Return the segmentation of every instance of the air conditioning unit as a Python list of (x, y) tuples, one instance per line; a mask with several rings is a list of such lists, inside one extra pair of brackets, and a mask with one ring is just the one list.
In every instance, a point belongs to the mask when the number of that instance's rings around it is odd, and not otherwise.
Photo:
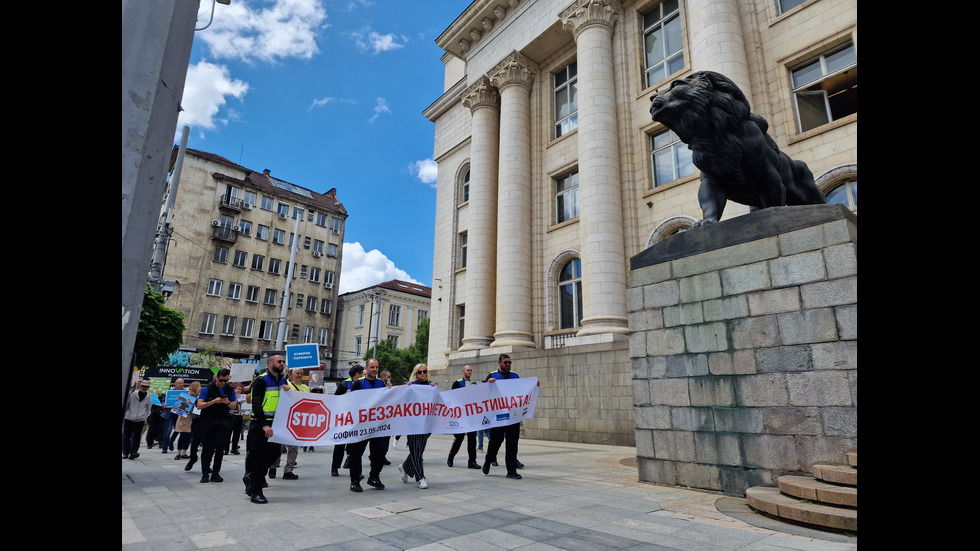
[(243, 206), (243, 208), (247, 210), (251, 210), (253, 209), (253, 205), (248, 203), (244, 203)]
[(337, 228), (331, 228), (331, 232), (334, 234), (339, 234), (339, 229)]
[(324, 285), (326, 289), (333, 289), (333, 284), (332, 282), (328, 282)]
[(287, 215), (284, 213), (280, 213), (279, 212), (278, 217), (283, 220), (287, 219)]
[(314, 257), (321, 257), (322, 255), (322, 253), (318, 251), (313, 251), (313, 253), (312, 253)]
[(221, 224), (220, 223), (218, 220), (213, 220), (211, 224), (212, 226), (217, 227)]
[(239, 226), (234, 226), (233, 229), (234, 232), (239, 232), (241, 231), (241, 227)]

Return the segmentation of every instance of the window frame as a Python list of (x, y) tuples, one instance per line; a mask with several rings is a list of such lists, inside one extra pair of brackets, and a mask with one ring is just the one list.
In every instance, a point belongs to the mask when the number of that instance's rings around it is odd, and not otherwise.
[[(583, 315), (583, 307), (581, 259), (576, 257), (569, 259), (561, 266), (556, 274), (556, 291), (557, 295), (556, 304), (556, 327), (560, 330), (580, 328)], [(571, 325), (566, 325), (566, 305), (565, 296), (571, 296)], [(569, 279), (563, 279), (563, 275), (571, 264), (572, 271)], [(563, 294), (564, 287), (569, 287), (571, 291), (568, 295)]]
[(211, 278), (209, 281), (206, 296), (214, 296), (218, 297), (222, 296), (223, 280)]
[[(823, 50), (817, 55), (808, 57), (805, 61), (787, 67), (792, 94), (792, 102), (797, 132), (801, 134), (829, 125), (857, 113), (856, 91), (852, 94), (848, 92), (852, 87), (856, 89), (858, 60), (854, 39), (848, 38), (847, 40)], [(807, 112), (812, 116), (823, 115), (823, 122), (810, 121), (804, 122), (804, 114), (801, 110), (801, 99), (816, 98), (821, 105), (820, 114), (815, 107), (818, 103), (811, 100), (802, 102), (803, 106), (811, 108)], [(848, 49), (852, 52), (844, 58), (845, 64), (831, 68), (833, 55), (845, 53)], [(813, 68), (819, 71), (819, 75), (800, 82), (797, 77), (804, 75), (803, 70)], [(846, 100), (853, 97), (854, 110), (847, 110), (843, 113), (835, 113), (835, 107), (847, 107)], [(835, 81), (839, 81), (840, 89), (833, 85)], [(853, 86), (848, 85), (850, 81), (855, 81)], [(854, 71), (854, 75), (849, 77), (850, 71)], [(829, 90), (825, 87), (831, 83)], [(839, 98), (832, 102), (833, 97)]]
[(213, 335), (216, 323), (217, 315), (213, 313), (204, 313), (202, 317), (202, 322), (201, 327), (199, 333), (207, 335)]
[[(649, 88), (661, 82), (682, 71), (685, 67), (683, 27), (678, 0), (664, 0), (640, 15), (639, 19), (641, 27), (641, 49), (643, 60), (643, 71), (645, 87)], [(648, 37), (656, 33), (660, 34), (659, 42), (663, 42), (665, 47), (670, 47), (670, 38), (676, 36), (680, 43), (674, 51), (661, 51), (662, 57), (651, 65), (647, 49)], [(676, 30), (667, 27), (675, 22), (677, 26)], [(655, 16), (656, 20), (646, 20), (649, 15)], [(680, 65), (676, 64), (679, 59)], [(663, 70), (655, 73), (659, 69)]]
[[(674, 131), (666, 129), (649, 134), (648, 141), (650, 152), (651, 181), (653, 190), (673, 182), (696, 174), (696, 168), (693, 163), (693, 154), (686, 144), (680, 140)], [(672, 172), (670, 179), (658, 182), (657, 158), (659, 153), (669, 152)], [(670, 141), (663, 145), (657, 146), (656, 139), (666, 135)], [(684, 159), (686, 162), (686, 166), (690, 168), (690, 173), (681, 174)]]
[[(554, 223), (559, 224), (578, 219), (580, 215), (579, 188), (579, 174), (577, 170), (566, 173), (553, 179), (554, 201), (555, 210)], [(575, 212), (566, 218), (561, 218), (565, 210), (562, 206), (566, 197), (572, 197), (570, 209)], [(564, 189), (559, 189), (564, 181), (575, 182)]]
[[(557, 139), (570, 133), (578, 128), (577, 87), (577, 60), (573, 60), (552, 75), (553, 95), (553, 138)], [(566, 90), (570, 90), (568, 101), (561, 101), (560, 97)], [(567, 114), (561, 115), (559, 109), (569, 104), (570, 108)], [(567, 130), (565, 127), (567, 122)]]

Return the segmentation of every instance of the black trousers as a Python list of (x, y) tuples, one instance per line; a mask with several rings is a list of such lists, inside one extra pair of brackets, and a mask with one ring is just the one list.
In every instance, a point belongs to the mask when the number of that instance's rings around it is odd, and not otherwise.
[(334, 445), (331, 468), (333, 470), (340, 469), (343, 461), (346, 450), (346, 444), (338, 444)]
[(257, 490), (264, 488), (267, 473), (272, 464), (281, 456), (281, 444), (268, 441), (263, 430), (263, 425), (253, 420), (250, 424), (246, 441), (247, 450), (245, 464), (245, 470), (249, 476), (252, 487)]
[(370, 463), (369, 478), (375, 478), (379, 476), (383, 468), (388, 446), (390, 441), (390, 436), (382, 436), (368, 439), (346, 445), (346, 450), (349, 456), (350, 463), (349, 474), (352, 482), (359, 482), (362, 472), (362, 457), (366, 447), (369, 451)]
[(454, 439), (448, 456), (453, 459), (459, 451), (461, 447), (464, 436), (467, 441), (468, 462), (476, 462), (476, 447), (477, 433), (475, 432), (459, 433), (454, 435)]
[(425, 477), (423, 466), (423, 454), (430, 434), (411, 434), (407, 436), (407, 444), (409, 451), (409, 455), (403, 463), (404, 472), (409, 476), (414, 477), (417, 482)]
[(497, 461), (497, 452), (502, 444), (506, 444), (505, 457), (505, 464), (508, 474), (517, 474), (517, 461), (518, 445), (520, 434), (520, 423), (513, 423), (515, 424), (499, 427), (494, 427), (490, 429), (490, 437), (485, 460), (488, 464)]
[(123, 420), (122, 443), (122, 453), (126, 455), (137, 453), (139, 449), (144, 421), (135, 421)]
[(201, 463), (202, 473), (220, 473), (225, 446), (228, 440), (231, 429), (230, 420), (219, 420), (199, 419), (202, 450), (201, 455)]

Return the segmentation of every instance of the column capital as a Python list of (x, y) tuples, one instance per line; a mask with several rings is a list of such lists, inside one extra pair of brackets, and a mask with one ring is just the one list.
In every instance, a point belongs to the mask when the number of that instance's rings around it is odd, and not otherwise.
[(620, 15), (620, 6), (618, 0), (576, 0), (559, 14), (563, 28), (570, 31), (576, 36), (585, 28), (595, 25), (600, 25), (612, 29), (613, 25)]
[(500, 89), (512, 84), (522, 85), (529, 90), (534, 77), (533, 63), (523, 55), (518, 52), (514, 51), (497, 64), (492, 70), (487, 73), (490, 83)]
[(499, 101), (500, 99), (498, 90), (494, 87), (486, 76), (482, 76), (465, 90), (462, 95), (463, 99), (463, 105), (469, 108), (472, 112), (481, 107), (491, 107), (499, 110)]

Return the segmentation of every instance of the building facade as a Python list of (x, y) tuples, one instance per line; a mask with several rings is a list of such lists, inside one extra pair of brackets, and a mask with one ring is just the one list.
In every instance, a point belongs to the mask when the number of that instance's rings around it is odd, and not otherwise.
[[(857, 1), (851, 0), (475, 0), (437, 39), (446, 69), (443, 94), (423, 112), (435, 125), (434, 158), (439, 166), (433, 269), (434, 285), (429, 354), (429, 366), (457, 371), (464, 362), (492, 370), (497, 353), (505, 352), (525, 358), (521, 375), (542, 377), (539, 414), (527, 427), (535, 437), (605, 442), (630, 441), (633, 429), (631, 413), (619, 412), (598, 420), (563, 409), (571, 401), (575, 411), (626, 408), (631, 368), (628, 354), (627, 293), (629, 258), (672, 234), (692, 227), (701, 217), (697, 194), (700, 181), (686, 145), (649, 115), (650, 98), (673, 81), (703, 70), (718, 71), (734, 81), (749, 99), (752, 111), (769, 121), (769, 133), (788, 156), (806, 162), (829, 201), (845, 202), (856, 212), (857, 136)], [(617, 397), (615, 404), (599, 404), (601, 398), (567, 377), (573, 372)], [(744, 214), (749, 208), (729, 202), (723, 219)], [(610, 439), (597, 435), (604, 431), (623, 435)]]
[[(277, 349), (277, 344), (318, 343), (322, 362), (329, 366), (333, 357), (338, 292), (347, 211), (338, 199), (334, 188), (322, 194), (271, 176), (269, 170), (253, 171), (212, 153), (186, 149), (169, 220), (172, 230), (162, 277), (177, 283), (165, 292), (168, 306), (185, 313), (184, 349), (203, 351), (214, 345), (223, 357), (258, 360), (263, 350)], [(171, 164), (176, 163), (177, 147)]]
[(337, 354), (335, 377), (345, 378), (350, 365), (354, 363), (363, 365), (365, 353), (380, 342), (390, 338), (400, 350), (406, 348), (415, 342), (418, 324), (431, 315), (431, 288), (419, 284), (397, 280), (392, 280), (359, 290), (339, 295)]

